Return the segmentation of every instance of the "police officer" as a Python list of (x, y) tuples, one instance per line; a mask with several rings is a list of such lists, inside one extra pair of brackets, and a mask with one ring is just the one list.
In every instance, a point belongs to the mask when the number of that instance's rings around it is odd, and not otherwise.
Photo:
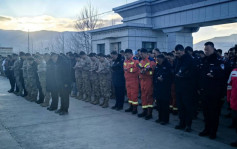
[[(49, 90), (51, 92), (52, 100), (50, 107), (47, 109), (50, 111), (58, 110), (55, 112), (58, 113), (60, 115), (64, 115), (68, 113), (69, 103), (70, 88), (71, 82), (71, 78), (69, 77), (64, 77), (67, 76), (71, 76), (71, 72), (70, 61), (66, 57), (53, 53), (51, 55), (51, 60), (48, 64), (46, 74), (46, 84), (47, 90)], [(60, 109), (57, 110), (58, 106), (58, 101), (60, 95), (61, 99), (61, 105)]]
[(124, 72), (123, 68), (124, 58), (119, 54), (115, 51), (113, 51), (111, 52), (111, 56), (113, 60), (113, 62), (111, 67), (112, 73), (112, 83), (114, 87), (115, 91), (116, 100), (116, 104), (112, 107), (112, 109), (121, 110), (123, 109), (124, 102), (125, 90), (125, 83)]
[(175, 77), (176, 95), (177, 103), (179, 111), (179, 117), (180, 121), (178, 125), (174, 128), (177, 129), (185, 129), (186, 133), (191, 131), (191, 127), (193, 115), (193, 107), (194, 109), (193, 102), (193, 91), (194, 93), (193, 85), (192, 80), (193, 82), (193, 61), (192, 57), (188, 54), (186, 54), (183, 46), (179, 44), (175, 48), (175, 53), (177, 57), (177, 62), (175, 68)]
[(219, 106), (222, 95), (222, 88), (224, 76), (224, 65), (223, 63), (218, 57), (214, 50), (214, 45), (212, 42), (209, 42), (205, 43), (205, 49), (204, 49), (206, 57), (203, 60), (200, 67), (200, 92), (202, 97), (203, 109), (204, 118), (205, 124), (205, 128), (200, 134), (199, 132), (199, 136), (209, 136), (210, 139), (214, 139), (216, 138), (216, 134), (218, 127), (219, 122), (220, 106)]
[(167, 124), (169, 121), (169, 103), (171, 96), (171, 89), (172, 77), (171, 66), (167, 59), (163, 56), (165, 55), (158, 55), (157, 58), (158, 64), (157, 64), (154, 72), (154, 76), (153, 80), (154, 84), (154, 96), (157, 101), (158, 105), (157, 104), (158, 108), (159, 115), (158, 120), (155, 121), (163, 125)]

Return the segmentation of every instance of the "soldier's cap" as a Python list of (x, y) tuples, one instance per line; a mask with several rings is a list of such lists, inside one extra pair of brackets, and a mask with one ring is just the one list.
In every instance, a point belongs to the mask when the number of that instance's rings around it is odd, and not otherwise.
[(131, 49), (126, 49), (125, 52), (126, 53), (134, 54), (133, 53)]
[(82, 51), (78, 54), (81, 56), (85, 55), (87, 54), (83, 51)]

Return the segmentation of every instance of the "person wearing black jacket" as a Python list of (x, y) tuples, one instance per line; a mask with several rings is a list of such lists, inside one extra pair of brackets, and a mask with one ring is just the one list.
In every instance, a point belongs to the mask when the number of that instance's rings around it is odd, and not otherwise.
[(111, 56), (113, 60), (112, 67), (111, 65), (112, 73), (112, 83), (114, 87), (115, 91), (116, 100), (116, 104), (112, 107), (112, 109), (121, 110), (123, 109), (124, 102), (125, 90), (125, 82), (123, 66), (124, 60), (120, 54), (119, 55), (116, 51), (112, 51), (114, 52), (111, 52)]
[[(6, 76), (9, 80), (11, 86), (10, 90), (8, 90), (9, 93), (18, 92), (19, 89), (18, 88), (16, 84), (16, 83), (13, 70), (12, 69), (13, 65), (15, 61), (15, 58), (13, 57), (16, 57), (14, 53), (12, 56), (10, 55), (7, 56), (5, 64), (5, 72)], [(16, 87), (16, 91), (15, 89)]]
[(194, 93), (193, 84), (193, 76), (194, 78), (193, 71), (193, 61), (192, 57), (188, 54), (185, 54), (185, 51), (183, 46), (178, 44), (175, 48), (176, 58), (177, 56), (177, 62), (175, 68), (175, 79), (176, 93), (177, 103), (179, 111), (179, 118), (180, 120), (179, 125), (176, 126), (175, 129), (185, 129), (186, 132), (191, 132), (191, 127), (192, 123), (194, 103), (193, 98), (193, 91)]
[(171, 66), (167, 59), (163, 56), (165, 55), (158, 55), (157, 58), (158, 63), (155, 69), (153, 81), (154, 83), (154, 96), (157, 101), (156, 103), (160, 103), (156, 106), (158, 106), (158, 110), (159, 114), (158, 120), (155, 121), (163, 125), (167, 124), (169, 121), (169, 104), (171, 96), (171, 91), (172, 75)]
[(199, 132), (199, 136), (209, 136), (210, 139), (215, 139), (219, 123), (220, 108), (220, 104), (223, 93), (222, 89), (224, 76), (225, 76), (224, 69), (224, 65), (223, 61), (221, 61), (217, 55), (214, 50), (214, 45), (212, 42), (209, 42), (205, 43), (205, 49), (204, 49), (206, 57), (203, 60), (200, 66), (200, 81), (199, 79), (200, 87), (200, 93), (202, 98), (203, 110), (205, 124), (205, 128), (200, 134)]
[[(51, 92), (52, 99), (52, 103), (48, 109), (50, 111), (58, 110), (55, 112), (61, 114), (59, 115), (64, 115), (68, 113), (69, 104), (69, 100), (71, 80), (71, 72), (70, 61), (64, 56), (59, 56), (58, 54), (52, 53), (51, 57), (51, 61), (49, 62), (47, 66), (46, 81), (46, 86), (47, 90)], [(57, 110), (58, 106), (58, 101), (59, 95), (61, 98), (61, 108)]]

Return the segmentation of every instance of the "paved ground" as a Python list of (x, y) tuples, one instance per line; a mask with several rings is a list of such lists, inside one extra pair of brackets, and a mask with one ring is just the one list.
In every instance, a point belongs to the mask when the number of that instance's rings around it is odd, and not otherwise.
[[(72, 98), (70, 100), (70, 107), (69, 114), (65, 116), (60, 116), (52, 112), (50, 112), (36, 104), (27, 101), (21, 97), (18, 97), (12, 94), (7, 93), (9, 86), (8, 81), (4, 78), (0, 77), (0, 149), (17, 149), (21, 148), (28, 149), (54, 149), (58, 148), (67, 149), (153, 149), (157, 148), (164, 149), (202, 149), (206, 148), (211, 149), (226, 149), (231, 148), (227, 143), (237, 138), (233, 130), (226, 128), (230, 121), (223, 118), (220, 130), (219, 131), (217, 140), (210, 140), (207, 138), (202, 138), (197, 135), (202, 128), (202, 120), (200, 119), (194, 121), (193, 127), (194, 131), (192, 133), (188, 133), (176, 130), (173, 128), (178, 121), (177, 117), (172, 116), (169, 125), (164, 126), (154, 123), (155, 119), (148, 121), (126, 113), (122, 111), (114, 111), (110, 109), (102, 109), (101, 107), (92, 105)], [(112, 106), (114, 101), (110, 101)]]

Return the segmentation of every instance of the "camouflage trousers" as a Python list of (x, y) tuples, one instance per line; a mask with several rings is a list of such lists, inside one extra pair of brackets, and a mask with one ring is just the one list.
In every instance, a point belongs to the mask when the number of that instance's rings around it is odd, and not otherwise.
[(82, 78), (83, 84), (82, 82), (83, 86), (82, 84), (83, 88), (83, 93), (87, 95), (88, 97), (91, 93), (91, 89), (90, 80), (90, 73), (85, 71), (83, 72), (82, 73)]
[(31, 77), (33, 78), (30, 77), (27, 79), (28, 83), (28, 92), (29, 98), (30, 98), (35, 101), (37, 100), (38, 92), (37, 84), (36, 83), (36, 78)]
[(26, 91), (28, 92), (29, 90), (29, 84), (28, 77), (23, 77)]
[(93, 97), (98, 98), (102, 95), (100, 93), (100, 88), (99, 75), (95, 72), (94, 71), (91, 75), (90, 81), (91, 87), (91, 93), (95, 96)]
[(19, 89), (19, 93), (22, 93), (23, 89), (23, 86), (20, 75), (15, 75), (15, 78), (17, 86)]
[(76, 76), (76, 82), (79, 95), (80, 96), (84, 95), (83, 94), (83, 81), (81, 75), (80, 76)]
[(105, 99), (109, 100), (111, 95), (111, 82), (109, 78), (108, 74), (99, 74), (99, 85), (101, 97), (103, 97)]
[(43, 94), (46, 95), (46, 73), (38, 73), (39, 80), (42, 90)]

